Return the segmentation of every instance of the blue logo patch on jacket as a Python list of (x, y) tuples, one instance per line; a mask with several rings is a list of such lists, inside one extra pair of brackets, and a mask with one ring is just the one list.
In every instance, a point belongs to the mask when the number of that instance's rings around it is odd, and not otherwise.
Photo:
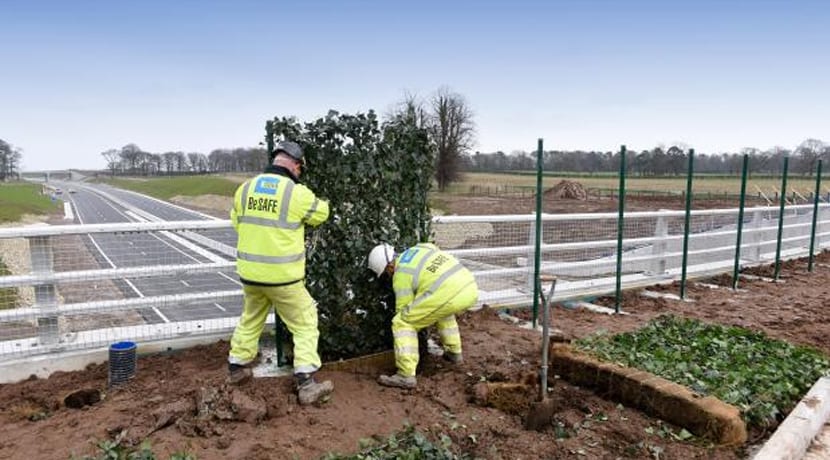
[(410, 263), (420, 250), (418, 249), (411, 248), (404, 252), (404, 253), (401, 257), (401, 262), (399, 263), (405, 264)]
[(271, 195), (275, 195), (277, 191), (277, 186), (280, 179), (273, 177), (260, 177), (257, 181), (255, 185), (255, 192), (265, 194)]

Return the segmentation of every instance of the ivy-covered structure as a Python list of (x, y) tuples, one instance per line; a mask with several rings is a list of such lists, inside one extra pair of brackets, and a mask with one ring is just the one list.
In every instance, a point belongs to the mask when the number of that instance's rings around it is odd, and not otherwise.
[(388, 349), (392, 346), (390, 322), (394, 312), (394, 300), (389, 289), (383, 289), (366, 266), (366, 255), (375, 244), (384, 240), (399, 249), (429, 239), (431, 216), (426, 197), (434, 178), (435, 152), (426, 130), (420, 126), (414, 114), (404, 112), (381, 124), (374, 112), (352, 115), (330, 111), (327, 115), (312, 122), (300, 123), (294, 118), (278, 117), (266, 123), (266, 141), (270, 153), (275, 142), (286, 138), (297, 142), (304, 148), (307, 168), (301, 180), (319, 196), (329, 200), (332, 214), (329, 220), (317, 229), (307, 229), (307, 283), (309, 291), (318, 302), (320, 325), (319, 350), (324, 360), (351, 357)]

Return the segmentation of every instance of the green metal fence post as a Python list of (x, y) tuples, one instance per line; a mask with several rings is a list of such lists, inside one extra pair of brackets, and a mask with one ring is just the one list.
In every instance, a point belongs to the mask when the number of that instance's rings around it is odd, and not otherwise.
[(815, 188), (814, 201), (811, 232), (809, 257), (808, 266), (808, 272), (812, 272), (814, 263), (815, 238), (817, 227), (817, 222), (819, 198), (821, 192), (822, 160), (819, 160), (817, 166), (816, 184)]
[(685, 300), (687, 271), (688, 252), (690, 228), (690, 217), (692, 197), (694, 162), (694, 149), (690, 149), (689, 154), (687, 172), (687, 180), (685, 206), (684, 227), (681, 280), (680, 293), (681, 299)]
[(749, 157), (746, 153), (743, 157), (742, 178), (741, 182), (740, 203), (737, 225), (737, 231), (735, 257), (733, 273), (732, 290), (737, 289), (739, 270), (740, 266), (741, 244), (742, 233), (745, 203), (746, 188), (748, 168), (748, 161)]
[(543, 152), (543, 139), (539, 138), (537, 146), (537, 165), (536, 198), (535, 241), (534, 273), (533, 292), (533, 315), (532, 326), (535, 328), (537, 324), (537, 320), (539, 304), (539, 297), (541, 288), (539, 279), (540, 275), (541, 251), (542, 219), (542, 198)]
[(786, 201), (785, 198), (787, 187), (788, 170), (789, 156), (784, 156), (783, 171), (781, 190), (781, 198), (779, 208), (778, 230), (777, 235), (774, 274), (773, 278), (778, 281), (780, 272), (780, 259), (783, 233), (784, 215)]
[(625, 157), (626, 153), (626, 146), (622, 144), (620, 155), (619, 190), (617, 241), (616, 281), (616, 290), (615, 313), (619, 313), (621, 308), (622, 294), (621, 278), (622, 274), (622, 262), (623, 242), (624, 220), (625, 187), (626, 165)]

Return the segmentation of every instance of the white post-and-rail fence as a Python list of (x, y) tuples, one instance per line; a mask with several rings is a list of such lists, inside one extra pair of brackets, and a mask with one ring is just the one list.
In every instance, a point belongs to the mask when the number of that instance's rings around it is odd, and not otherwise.
[[(234, 250), (229, 220), (190, 221), (17, 227), (0, 228), (0, 246), (6, 270), (0, 272), (0, 362), (106, 347), (113, 342), (126, 339), (143, 343), (199, 337), (227, 337), (236, 324), (241, 307), (241, 290), (234, 271)], [(460, 216), (434, 217), (434, 241), (464, 262), (475, 274), (481, 293), (480, 303), (502, 307), (530, 305), (532, 297), (535, 215)], [(594, 297), (615, 292), (617, 213), (542, 215), (541, 272), (560, 277), (554, 301)], [(624, 219), (622, 284), (626, 290), (680, 279), (684, 211), (626, 212)], [(694, 210), (691, 215), (687, 272), (690, 279), (730, 272), (734, 264), (738, 209)], [(741, 251), (741, 266), (774, 262), (778, 225), (778, 207), (759, 207), (746, 209)], [(781, 258), (789, 259), (808, 255), (812, 225), (812, 204), (785, 208)], [(815, 248), (817, 253), (830, 245), (830, 203), (819, 206)]]

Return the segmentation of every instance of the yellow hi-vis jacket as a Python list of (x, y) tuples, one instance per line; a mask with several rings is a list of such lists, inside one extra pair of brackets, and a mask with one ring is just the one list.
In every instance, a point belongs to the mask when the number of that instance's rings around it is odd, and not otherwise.
[(478, 289), (473, 274), (466, 268), (453, 256), (442, 251), (435, 244), (421, 243), (409, 248), (396, 258), (393, 280), (393, 287), (396, 299), (396, 313), (406, 309), (404, 314), (425, 304), (441, 306), (454, 297), (463, 290), (469, 288)]
[(232, 223), (238, 234), (237, 251), (237, 272), (242, 281), (268, 285), (280, 285), (301, 281), (305, 276), (305, 225), (318, 226), (329, 217), (329, 205), (327, 201), (317, 198), (309, 188), (296, 182), (288, 171), (279, 167), (270, 167), (265, 172), (245, 182), (237, 189), (230, 215)]

